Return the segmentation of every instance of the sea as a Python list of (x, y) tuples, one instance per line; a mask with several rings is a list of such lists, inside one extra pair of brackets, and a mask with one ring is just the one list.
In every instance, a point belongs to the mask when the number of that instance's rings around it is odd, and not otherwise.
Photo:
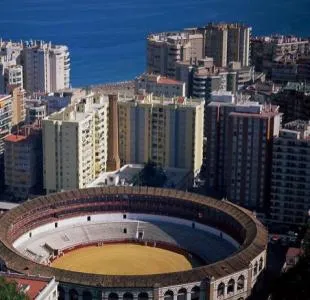
[(310, 0), (14, 0), (0, 0), (0, 36), (4, 39), (21, 40), (39, 39), (58, 44), (65, 44), (69, 46), (71, 57), (71, 82), (73, 87), (127, 80), (132, 79), (145, 70), (145, 62), (146, 36), (151, 33), (166, 31), (175, 31), (187, 27), (201, 26), (210, 22), (243, 22), (252, 26), (254, 35), (264, 35), (276, 33), (283, 34), (294, 34), (304, 36), (310, 36)]

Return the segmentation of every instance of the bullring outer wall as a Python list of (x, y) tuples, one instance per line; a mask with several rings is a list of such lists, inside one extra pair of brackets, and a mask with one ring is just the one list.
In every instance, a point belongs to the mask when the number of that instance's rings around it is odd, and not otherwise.
[[(244, 299), (250, 294), (253, 287), (265, 268), (266, 262), (267, 232), (261, 224), (249, 211), (225, 201), (219, 201), (198, 195), (175, 190), (149, 188), (117, 187), (78, 190), (50, 195), (32, 200), (7, 213), (1, 220), (2, 226), (0, 230), (0, 254), (8, 269), (23, 273), (38, 274), (45, 276), (55, 276), (61, 283), (64, 295), (72, 290), (79, 291), (79, 299), (87, 299), (87, 293), (92, 293), (92, 299), (103, 299), (114, 300), (116, 294), (119, 300), (128, 299), (122, 293), (130, 292), (135, 297), (139, 297), (139, 293), (144, 292), (148, 293), (148, 299), (182, 300), (196, 299)], [(241, 244), (239, 250), (231, 256), (218, 262), (191, 270), (177, 273), (137, 276), (114, 276), (86, 274), (55, 269), (33, 262), (17, 253), (12, 244), (17, 238), (26, 232), (41, 225), (75, 216), (79, 216), (107, 212), (125, 212), (161, 215), (186, 219), (213, 227), (227, 234)], [(238, 281), (241, 277), (243, 284), (241, 289)], [(177, 296), (180, 290), (182, 295)]]

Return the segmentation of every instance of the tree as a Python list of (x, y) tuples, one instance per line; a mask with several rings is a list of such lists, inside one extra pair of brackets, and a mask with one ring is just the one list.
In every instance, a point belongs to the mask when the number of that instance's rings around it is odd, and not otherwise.
[(279, 277), (274, 283), (272, 287), (272, 300), (299, 300), (310, 299), (310, 288), (309, 284), (310, 280), (310, 228), (308, 223), (307, 228), (303, 242), (303, 254), (297, 264)]
[(155, 162), (149, 161), (144, 165), (144, 168), (134, 177), (133, 181), (133, 185), (138, 186), (163, 187), (167, 180), (167, 177), (162, 167), (157, 166)]
[(3, 300), (27, 300), (29, 299), (27, 295), (26, 295), (21, 291), (19, 291), (18, 287), (16, 282), (8, 282), (4, 277), (0, 276), (0, 299)]

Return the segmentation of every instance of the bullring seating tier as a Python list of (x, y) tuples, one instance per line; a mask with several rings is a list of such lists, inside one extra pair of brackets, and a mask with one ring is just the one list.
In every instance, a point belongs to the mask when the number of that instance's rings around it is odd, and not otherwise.
[[(184, 249), (197, 255), (208, 263), (211, 263), (222, 259), (233, 253), (237, 249), (231, 243), (213, 234), (198, 229), (194, 229), (185, 225), (156, 221), (147, 222), (139, 221), (128, 221), (124, 222), (102, 223), (72, 225), (55, 229), (47, 234), (46, 232), (40, 233), (25, 241), (16, 247), (18, 251), (28, 258), (40, 263), (45, 263), (54, 250), (64, 250), (79, 245), (102, 241), (108, 241), (110, 242), (128, 239), (133, 240), (137, 238), (137, 231), (143, 232), (143, 241), (155, 241), (167, 243)], [(123, 232), (126, 227), (126, 233)]]

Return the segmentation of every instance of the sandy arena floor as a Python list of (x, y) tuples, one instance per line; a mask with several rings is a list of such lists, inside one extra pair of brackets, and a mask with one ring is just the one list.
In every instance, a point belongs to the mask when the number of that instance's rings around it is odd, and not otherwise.
[(97, 274), (120, 275), (141, 275), (174, 272), (192, 269), (192, 265), (184, 256), (171, 251), (158, 248), (144, 246), (132, 244), (112, 244), (99, 247), (95, 247), (95, 246), (78, 249), (68, 253), (53, 262), (52, 267), (74, 271)]

